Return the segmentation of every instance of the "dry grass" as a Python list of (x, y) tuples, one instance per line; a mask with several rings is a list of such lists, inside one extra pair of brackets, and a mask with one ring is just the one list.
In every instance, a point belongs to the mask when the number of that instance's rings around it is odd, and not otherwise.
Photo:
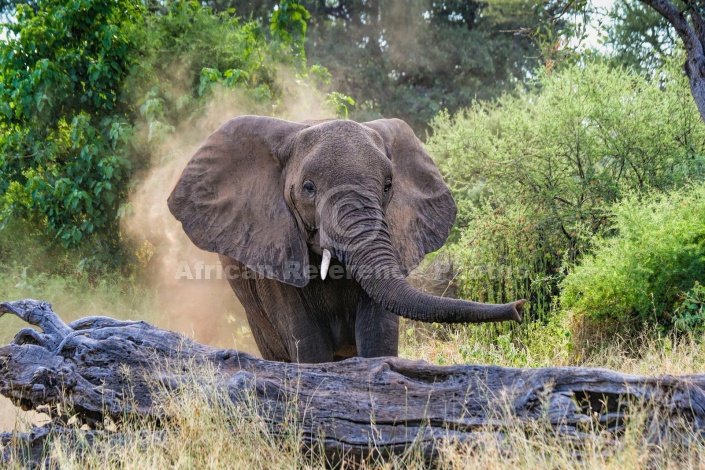
[[(189, 384), (176, 393), (162, 391), (160, 405), (173, 419), (168, 426), (159, 427), (153, 422), (135, 418), (117, 427), (124, 438), (119, 441), (109, 435), (88, 446), (60, 440), (51, 452), (51, 462), (61, 469), (139, 469), (172, 468), (180, 469), (221, 468), (324, 468), (330, 465), (321, 454), (306, 454), (301, 445), (302, 433), (294, 413), (286, 419), (286, 426), (275, 431), (254, 403), (234, 405), (223, 390), (216, 386), (216, 371), (200, 368)], [(437, 462), (441, 468), (582, 468), (586, 469), (659, 468), (705, 468), (705, 439), (685, 433), (691, 444), (682, 447), (683, 433), (678, 440), (665, 440), (658, 445), (647, 442), (644, 423), (654, 417), (646, 403), (644, 408), (632, 414), (624, 433), (618, 437), (603, 433), (579, 446), (554, 436), (547, 423), (537, 422), (528, 429), (506, 413), (503, 418), (507, 424), (501, 438), (490, 432), (468, 444), (442, 443)], [(693, 337), (676, 341), (650, 338), (645, 335), (640, 341), (626, 341), (615, 338), (613, 343), (589, 356), (560, 359), (559, 365), (580, 365), (608, 367), (630, 373), (657, 374), (684, 374), (700, 372), (705, 361), (705, 346)], [(419, 329), (403, 341), (403, 352), (405, 356), (437, 363), (463, 363), (463, 354), (457, 352), (468, 346), (467, 331), (445, 332)], [(490, 345), (477, 341), (471, 344), (495, 363), (510, 366), (521, 366), (538, 360), (519, 346), (502, 357), (503, 345)], [(386, 462), (374, 461), (362, 463), (361, 468), (427, 468), (428, 464), (414, 451)], [(343, 463), (342, 468), (354, 467), (351, 463)], [(641, 344), (638, 350), (631, 349), (636, 342)], [(433, 337), (446, 336), (444, 341)]]
[(513, 367), (545, 367), (568, 366), (606, 368), (626, 373), (645, 375), (681, 375), (705, 373), (705, 336), (691, 335), (661, 335), (653, 331), (643, 330), (630, 336), (616, 334), (600, 339), (599, 343), (574, 345), (570, 338), (570, 329), (557, 329), (555, 325), (532, 325), (528, 332), (524, 332), (511, 339), (509, 335), (493, 335), (489, 332), (491, 325), (455, 327), (437, 326), (426, 326), (416, 323), (404, 322), (401, 335), (400, 356), (412, 359), (420, 359), (439, 365), (472, 363)]
[(168, 415), (174, 417), (168, 426), (157, 426), (154, 422), (136, 418), (118, 427), (125, 439), (120, 442), (110, 439), (100, 439), (87, 451), (78, 447), (72, 442), (63, 442), (56, 446), (52, 456), (53, 461), (62, 469), (99, 469), (118, 468), (141, 469), (172, 468), (181, 469), (220, 468), (252, 469), (257, 468), (298, 468), (306, 465), (308, 461), (298, 443), (299, 433), (295, 419), (288, 416), (286, 430), (289, 435), (276, 436), (253, 402), (249, 406), (235, 405), (230, 401), (226, 391), (216, 386), (215, 371), (205, 369), (201, 366), (196, 377), (180, 391), (167, 393), (159, 389), (161, 399), (157, 404)]
[[(51, 464), (62, 469), (152, 469), (159, 468), (192, 469), (200, 468), (219, 469), (325, 468), (331, 465), (322, 455), (305, 453), (300, 446), (301, 432), (292, 413), (282, 434), (274, 432), (253, 404), (249, 406), (232, 405), (223, 392), (202, 382), (213, 372), (203, 371), (199, 377), (200, 386), (188, 387), (165, 400), (162, 405), (174, 418), (168, 427), (158, 428), (151, 422), (136, 420), (120, 426), (122, 441), (106, 438), (98, 439), (90, 447), (71, 441), (59, 440), (51, 452)], [(553, 436), (546, 423), (538, 422), (529, 429), (510, 418), (503, 434), (499, 437), (490, 432), (469, 444), (448, 443), (441, 444), (437, 462), (440, 468), (551, 468), (617, 469), (630, 468), (704, 468), (705, 445), (693, 435), (693, 442), (687, 449), (668, 440), (658, 445), (647, 443), (643, 429), (649, 411), (641, 411), (633, 415), (623, 435), (616, 441), (611, 435), (601, 435), (583, 445), (577, 446)], [(356, 465), (344, 461), (340, 468), (359, 468), (420, 469), (429, 467), (417, 452), (383, 462), (375, 460)]]

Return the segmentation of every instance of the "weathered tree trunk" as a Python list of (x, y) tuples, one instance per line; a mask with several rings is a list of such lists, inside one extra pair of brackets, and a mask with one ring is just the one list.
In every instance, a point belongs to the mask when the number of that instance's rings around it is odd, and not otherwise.
[[(622, 374), (602, 369), (571, 368), (517, 369), (476, 365), (442, 366), (396, 358), (355, 359), (325, 364), (291, 364), (266, 361), (243, 353), (201, 345), (178, 334), (141, 322), (118, 321), (107, 317), (89, 317), (65, 325), (47, 303), (27, 300), (0, 304), (0, 314), (12, 313), (43, 330), (22, 329), (10, 345), (0, 348), (0, 392), (25, 409), (53, 405), (72, 410), (87, 423), (101, 423), (106, 415), (117, 421), (131, 413), (169, 421), (155, 402), (155, 382), (170, 390), (178, 389), (200, 365), (215, 365), (217, 382), (234, 402), (253, 399), (273, 428), (283, 424), (287, 416), (297, 416), (298, 426), (304, 430), (304, 446), (322, 446), (328, 456), (352, 455), (365, 458), (372, 451), (384, 454), (399, 453), (413, 444), (432, 457), (437, 440), (472, 440), (479, 433), (500, 435), (509, 422), (528, 425), (545, 422), (555, 434), (574, 440), (607, 430), (618, 434), (634, 403), (649, 403), (656, 418), (647, 423), (650, 438), (657, 440), (675, 423), (698, 432), (705, 430), (705, 375), (649, 377)], [(22, 441), (28, 460), (39, 459), (50, 428), (56, 435), (81, 432), (60, 427), (58, 419), (53, 425), (13, 438)], [(87, 439), (105, 431), (85, 431)], [(1, 435), (3, 444), (10, 442), (10, 435)], [(191, 370), (173, 365), (188, 363)], [(301, 412), (292, 414), (291, 406)]]

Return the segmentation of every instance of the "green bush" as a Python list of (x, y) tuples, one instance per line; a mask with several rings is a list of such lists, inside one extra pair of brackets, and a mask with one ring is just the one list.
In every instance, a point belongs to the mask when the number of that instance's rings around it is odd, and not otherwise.
[(241, 103), (240, 111), (287, 117), (279, 103), (299, 91), (309, 96), (308, 103), (326, 103), (343, 115), (353, 100), (341, 94), (327, 96), (321, 91), (331, 77), (320, 65), (307, 68), (304, 51), (306, 10), (294, 0), (283, 0), (268, 29), (257, 21), (242, 22), (232, 10), (218, 14), (194, 1), (176, 0), (161, 4), (157, 11), (149, 11), (140, 3), (127, 0), (38, 0), (35, 9), (19, 5), (15, 22), (6, 25), (8, 38), (0, 43), (0, 228), (17, 217), (32, 224), (43, 243), (88, 253), (80, 263), (94, 272), (105, 272), (124, 265), (131, 254), (120, 231), (120, 218), (129, 208), (125, 203), (130, 189), (138, 183), (135, 177), (161, 156), (164, 146), (185, 123), (191, 124), (208, 111), (208, 102), (229, 97)]
[(499, 302), (521, 297), (530, 298), (535, 314), (549, 311), (567, 267), (592, 250), (592, 237), (610, 230), (608, 207), (630, 191), (666, 190), (705, 177), (705, 129), (689, 92), (687, 81), (678, 70), (668, 68), (661, 71), (657, 79), (649, 80), (626, 70), (596, 62), (581, 66), (571, 66), (551, 75), (541, 70), (532, 86), (492, 103), (479, 103), (452, 118), (444, 112), (433, 121), (434, 134), (427, 145), (450, 186), (458, 206), (458, 218), (448, 246), (461, 270), (457, 280), (458, 291), (463, 297)]
[(676, 330), (682, 332), (697, 332), (702, 334), (705, 330), (705, 286), (696, 281), (695, 286), (683, 295), (684, 299), (682, 303), (675, 309), (673, 317), (674, 317), (673, 325)]
[(5, 194), (2, 217), (20, 216), (40, 224), (66, 247), (77, 245), (93, 234), (100, 234), (109, 245), (116, 246), (119, 238), (117, 219), (118, 203), (127, 193), (126, 183), (131, 167), (126, 146), (121, 144), (130, 134), (129, 111), (121, 86), (135, 62), (131, 55), (132, 39), (123, 33), (122, 26), (139, 20), (140, 11), (134, 2), (123, 0), (108, 2), (101, 0), (42, 0), (36, 12), (27, 6), (18, 6), (16, 22), (7, 25), (9, 40), (0, 42), (0, 196)]
[(644, 198), (630, 197), (614, 205), (612, 209), (613, 228), (618, 235), (597, 240), (595, 253), (586, 257), (562, 282), (561, 306), (580, 316), (595, 320), (610, 319), (620, 323), (655, 322), (667, 328), (692, 329), (702, 323), (702, 285), (705, 280), (705, 184), (660, 195), (654, 195)]

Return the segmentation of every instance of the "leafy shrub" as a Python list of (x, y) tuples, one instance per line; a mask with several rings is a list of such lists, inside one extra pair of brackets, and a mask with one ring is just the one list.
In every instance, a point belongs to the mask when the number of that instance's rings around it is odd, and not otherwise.
[(649, 80), (623, 69), (595, 62), (582, 66), (572, 66), (552, 74), (539, 71), (535, 83), (493, 103), (479, 103), (452, 118), (446, 113), (440, 114), (433, 123), (434, 134), (427, 145), (450, 186), (460, 210), (449, 247), (462, 271), (457, 280), (459, 293), (464, 297), (498, 302), (520, 297), (530, 298), (537, 314), (548, 312), (564, 275), (564, 268), (591, 251), (593, 237), (610, 229), (608, 206), (630, 191), (665, 190), (705, 177), (705, 131), (683, 75), (672, 69), (663, 69), (657, 79)]
[(588, 255), (562, 282), (561, 304), (564, 308), (589, 319), (613, 319), (621, 323), (655, 321), (665, 327), (675, 326), (681, 329), (689, 329), (702, 324), (702, 284), (705, 280), (705, 184), (664, 194), (648, 196), (642, 200), (631, 196), (612, 207), (613, 228), (617, 236), (597, 240), (594, 255)]
[(4, 205), (5, 218), (12, 213), (41, 223), (66, 247), (75, 246), (88, 236), (100, 232), (113, 247), (118, 242), (117, 213), (119, 201), (126, 193), (126, 183), (131, 167), (126, 148), (121, 144), (129, 135), (128, 110), (120, 87), (134, 62), (130, 54), (132, 39), (123, 34), (120, 26), (137, 20), (141, 14), (135, 3), (127, 0), (43, 0), (36, 12), (26, 6), (18, 6), (16, 22), (7, 25), (8, 39), (0, 44), (0, 194), (11, 192)]
[[(383, 117), (395, 117), (403, 119), (421, 136), (428, 130), (428, 124), (444, 107), (454, 111), (467, 107), (476, 99), (484, 100), (494, 98), (529, 76), (531, 70), (542, 61), (536, 36), (518, 35), (509, 32), (534, 27), (557, 13), (560, 8), (554, 3), (544, 3), (541, 8), (534, 8), (519, 0), (388, 0), (384, 1), (350, 0), (341, 1), (301, 0), (312, 13), (306, 48), (308, 56), (336, 71), (334, 79), (336, 89), (353, 96), (360, 102), (352, 114), (354, 120), (366, 121)], [(241, 4), (255, 5), (263, 3), (237, 0)], [(563, 22), (559, 20), (553, 25), (562, 30)]]
[(308, 102), (325, 103), (343, 115), (353, 100), (340, 94), (326, 96), (321, 90), (331, 78), (322, 66), (307, 68), (304, 51), (306, 10), (294, 0), (283, 0), (268, 29), (257, 21), (241, 22), (232, 10), (217, 15), (196, 1), (177, 0), (160, 4), (156, 11), (148, 11), (142, 3), (125, 0), (38, 0), (35, 9), (19, 5), (15, 23), (7, 24), (8, 40), (0, 42), (0, 228), (16, 217), (32, 223), (38, 232), (64, 248), (90, 252), (81, 262), (93, 271), (105, 271), (125, 264), (126, 255), (131, 255), (119, 228), (119, 218), (130, 208), (123, 204), (138, 175), (150, 165), (161, 146), (175, 135), (177, 128), (208, 111), (207, 103), (222, 95), (236, 96), (247, 111), (288, 117), (278, 103), (299, 90), (313, 96)]
[(696, 281), (695, 286), (684, 294), (684, 299), (680, 306), (674, 311), (674, 328), (678, 331), (692, 331), (702, 333), (705, 329), (705, 286)]

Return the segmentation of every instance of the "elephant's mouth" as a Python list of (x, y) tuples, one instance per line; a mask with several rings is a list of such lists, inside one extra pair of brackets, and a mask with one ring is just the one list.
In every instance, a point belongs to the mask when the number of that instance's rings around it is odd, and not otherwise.
[(307, 243), (310, 250), (320, 256), (321, 256), (321, 261), (319, 273), (321, 280), (326, 280), (328, 269), (332, 258), (334, 258), (330, 250), (321, 246), (320, 239), (320, 232), (317, 228), (312, 231), (308, 231), (308, 241)]
[(317, 227), (312, 229), (307, 229), (308, 238), (307, 243), (310, 250), (319, 255), (323, 255), (323, 248), (320, 243), (320, 233)]

